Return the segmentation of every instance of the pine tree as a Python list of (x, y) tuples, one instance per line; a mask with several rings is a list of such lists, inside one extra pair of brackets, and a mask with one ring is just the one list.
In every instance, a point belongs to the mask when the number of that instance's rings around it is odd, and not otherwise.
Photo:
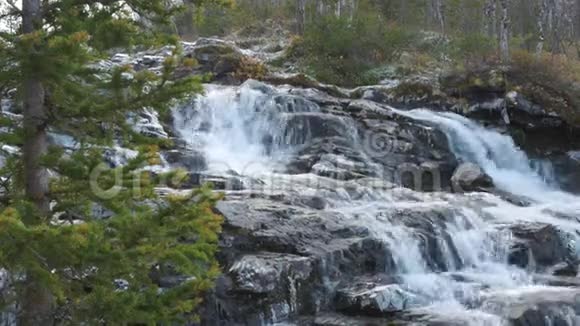
[[(183, 57), (178, 39), (143, 28), (142, 23), (169, 24), (171, 17), (183, 9), (176, 5), (168, 6), (165, 0), (24, 0), (21, 9), (13, 5), (9, 12), (22, 22), (16, 31), (0, 33), (0, 84), (17, 87), (17, 103), (23, 114), (22, 122), (12, 119), (0, 119), (4, 132), (0, 137), (1, 143), (19, 146), (21, 153), (8, 158), (0, 171), (3, 188), (0, 197), (0, 266), (10, 278), (9, 291), (4, 292), (0, 306), (16, 313), (20, 325), (152, 323), (193, 319), (203, 291), (209, 288), (219, 270), (214, 257), (222, 219), (212, 212), (212, 206), (218, 198), (205, 188), (183, 195), (159, 198), (154, 190), (163, 178), (177, 178), (181, 173), (155, 176), (140, 169), (147, 163), (158, 159), (157, 149), (164, 144), (159, 140), (150, 139), (134, 131), (127, 118), (145, 108), (166, 110), (175, 102), (189, 97), (201, 90), (201, 76), (175, 78), (174, 70), (195, 64), (192, 60)], [(131, 65), (120, 65), (107, 70), (94, 63), (110, 56), (114, 48), (135, 51), (168, 44), (173, 49), (158, 73), (147, 70), (136, 71)], [(102, 165), (104, 148), (115, 143), (138, 150), (140, 154), (123, 167), (111, 168)], [(76, 150), (68, 151), (48, 143), (49, 130), (71, 135), (76, 140)], [(160, 288), (160, 279), (166, 276), (176, 276), (182, 281), (170, 288)], [(110, 218), (96, 220), (91, 212), (97, 206), (111, 211)], [(58, 223), (54, 217), (59, 214), (77, 215), (74, 223)], [(112, 195), (96, 192), (96, 188), (113, 190)]]

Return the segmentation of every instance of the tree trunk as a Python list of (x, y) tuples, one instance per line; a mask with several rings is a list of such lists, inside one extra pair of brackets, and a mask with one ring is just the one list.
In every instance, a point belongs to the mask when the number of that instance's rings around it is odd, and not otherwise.
[(408, 6), (408, 0), (401, 0), (399, 4), (399, 11), (398, 16), (399, 23), (401, 26), (405, 26), (407, 22)]
[(297, 0), (296, 3), (296, 19), (297, 23), (296, 27), (297, 31), (297, 34), (302, 35), (303, 35), (305, 30), (306, 12), (306, 0)]
[[(22, 83), (24, 140), (23, 150), (25, 189), (26, 197), (34, 204), (42, 215), (49, 215), (48, 182), (47, 170), (41, 165), (41, 159), (47, 152), (47, 112), (44, 104), (45, 93), (41, 78), (32, 70), (26, 74)], [(19, 325), (25, 326), (40, 325), (52, 325), (51, 315), (53, 307), (53, 301), (50, 292), (33, 279), (29, 274), (27, 276), (25, 293), (21, 299), (19, 319)], [(25, 35), (42, 28), (41, 5), (41, 0), (23, 0), (22, 5), (22, 28)], [(34, 57), (36, 49), (31, 48), (30, 57)]]
[(497, 23), (496, 16), (496, 0), (486, 0), (484, 11), (484, 32), (490, 37), (495, 37), (497, 33), (496, 32)]
[(547, 0), (540, 0), (538, 11), (537, 20), (538, 42), (536, 48), (536, 57), (540, 57), (543, 52), (545, 39), (545, 25), (547, 21), (548, 7)]
[(324, 2), (324, 0), (316, 0), (316, 13), (318, 17), (323, 17), (326, 13), (326, 5)]
[(336, 4), (336, 8), (335, 15), (338, 17), (348, 17), (349, 20), (352, 20), (354, 18), (354, 14), (356, 6), (355, 0), (337, 0)]
[(439, 29), (442, 34), (446, 34), (445, 21), (445, 11), (443, 1), (445, 0), (431, 0), (432, 10), (436, 22), (437, 22)]
[(501, 15), (500, 34), (500, 58), (503, 63), (509, 62), (510, 58), (509, 46), (510, 30), (509, 4), (509, 0), (500, 0), (501, 11)]
[[(33, 202), (42, 214), (47, 214), (49, 211), (48, 188), (48, 175), (46, 170), (41, 164), (41, 157), (47, 153), (47, 132), (46, 128), (47, 120), (47, 114), (45, 104), (44, 106), (45, 94), (44, 87), (40, 78), (35, 72), (29, 72), (24, 78), (22, 86), (23, 100), (24, 131), (25, 133), (23, 151), (25, 186), (25, 191), (27, 198)], [(36, 29), (41, 28), (42, 20), (40, 13), (40, 0), (25, 0), (23, 3), (23, 32), (26, 34), (34, 32)]]
[(24, 290), (21, 306), (21, 312), (18, 319), (18, 326), (36, 326), (41, 325), (45, 326), (54, 325), (53, 309), (54, 303), (54, 299), (50, 292), (43, 286), (34, 280), (28, 278), (25, 291)]

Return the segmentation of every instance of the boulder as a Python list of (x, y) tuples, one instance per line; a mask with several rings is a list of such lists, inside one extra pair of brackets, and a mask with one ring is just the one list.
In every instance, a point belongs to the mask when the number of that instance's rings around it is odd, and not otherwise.
[[(551, 268), (555, 274), (571, 274), (570, 270), (577, 271), (578, 261), (576, 254), (575, 243), (573, 236), (559, 230), (555, 226), (546, 224), (531, 223), (525, 224), (513, 225), (510, 229), (517, 241), (513, 245), (509, 257), (509, 262), (518, 266), (544, 272), (549, 271)], [(554, 266), (561, 263), (565, 265)]]
[(478, 166), (474, 164), (470, 163), (464, 163), (459, 166), (454, 173), (451, 179), (452, 186), (454, 191), (458, 193), (464, 192), (481, 191), (488, 189), (495, 187), (494, 186), (492, 178), (488, 175)]
[(189, 171), (196, 172), (205, 171), (208, 167), (207, 162), (203, 153), (196, 151), (181, 149), (171, 150), (163, 153), (165, 160), (170, 164), (179, 167), (183, 167)]

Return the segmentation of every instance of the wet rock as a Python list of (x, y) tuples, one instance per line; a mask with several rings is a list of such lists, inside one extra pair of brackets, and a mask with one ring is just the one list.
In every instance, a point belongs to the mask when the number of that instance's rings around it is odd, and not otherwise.
[(555, 325), (562, 326), (570, 326), (569, 320), (572, 315), (576, 316), (572, 312), (567, 309), (563, 308), (558, 308), (542, 307), (538, 309), (531, 309), (527, 310), (519, 317), (511, 320), (514, 326), (551, 326)]
[(402, 289), (399, 285), (395, 284), (382, 285), (373, 283), (359, 283), (348, 287), (337, 290), (337, 301), (336, 305), (339, 310), (350, 314), (354, 314), (370, 316), (379, 316), (391, 314), (397, 312), (401, 312), (417, 304), (418, 299), (412, 294)]
[(238, 177), (234, 176), (218, 176), (202, 175), (201, 181), (203, 184), (210, 183), (215, 190), (242, 190), (245, 188), (244, 184), (244, 180)]
[(375, 318), (364, 316), (349, 316), (336, 313), (320, 313), (313, 318), (313, 320), (309, 320), (303, 325), (322, 326), (374, 326), (397, 325), (403, 325), (403, 323), (399, 323), (395, 321), (391, 318)]
[(540, 106), (531, 102), (519, 93), (513, 91), (506, 94), (506, 105), (510, 123), (523, 127), (526, 130), (554, 130), (558, 128), (566, 128), (566, 122), (561, 118), (558, 115), (549, 113)]
[(117, 167), (125, 165), (131, 160), (136, 158), (139, 152), (130, 149), (119, 147), (114, 147), (108, 148), (104, 151), (104, 161), (112, 167)]
[(317, 174), (317, 175), (339, 180), (351, 180), (373, 175), (373, 171), (368, 168), (364, 163), (350, 161), (340, 156), (332, 154), (325, 154), (320, 157), (318, 162), (311, 167), (311, 172)]
[(349, 127), (345, 121), (333, 115), (317, 113), (297, 113), (289, 116), (285, 127), (284, 134), (285, 144), (290, 145), (296, 145), (305, 144), (317, 138), (321, 138), (341, 136), (347, 136), (349, 131)]
[(168, 151), (164, 153), (164, 157), (168, 163), (173, 165), (187, 169), (188, 171), (197, 172), (203, 171), (207, 169), (207, 162), (202, 152), (180, 149), (178, 150), (174, 150)]
[(580, 151), (571, 151), (567, 153), (559, 153), (554, 155), (550, 155), (549, 158), (555, 175), (559, 185), (565, 190), (574, 193), (580, 194), (580, 183), (577, 181), (580, 180)]
[(572, 263), (564, 262), (562, 263), (556, 264), (556, 265), (552, 267), (549, 273), (555, 276), (576, 277), (578, 273), (578, 266)]
[(525, 243), (514, 243), (510, 248), (508, 256), (508, 263), (512, 265), (518, 266), (524, 268), (533, 262), (533, 256), (531, 256), (531, 252), (528, 247)]
[(234, 281), (235, 285), (235, 291), (248, 292), (256, 294), (263, 294), (276, 295), (272, 292), (278, 289), (284, 291), (285, 289), (278, 288), (284, 286), (285, 279), (290, 278), (294, 280), (302, 280), (307, 279), (312, 271), (312, 265), (308, 258), (293, 255), (275, 254), (261, 254), (259, 255), (246, 255), (232, 265), (228, 272)]
[[(314, 173), (318, 175), (340, 180), (349, 180), (359, 178), (366, 176), (375, 176), (376, 172), (373, 168), (372, 163), (365, 160), (365, 155), (355, 148), (355, 143), (351, 140), (343, 138), (341, 132), (335, 131), (336, 136), (316, 138), (305, 144), (305, 146), (292, 161), (288, 164), (287, 168), (288, 172), (293, 174), (302, 173)], [(344, 129), (344, 125), (340, 124), (337, 126)], [(325, 131), (318, 131), (319, 134)]]
[(470, 163), (464, 163), (459, 166), (454, 173), (451, 179), (452, 186), (454, 191), (459, 193), (463, 192), (482, 191), (488, 189), (495, 187), (494, 186), (492, 178), (488, 175), (478, 166), (474, 164)]
[(499, 291), (486, 296), (484, 299), (484, 307), (488, 310), (506, 318), (515, 326), (550, 326), (554, 325), (569, 326), (574, 325), (579, 316), (580, 308), (580, 293), (578, 289), (568, 288), (546, 287), (535, 287), (518, 291)]
[(450, 171), (452, 171), (454, 164), (447, 162), (440, 162), (432, 161), (430, 162), (424, 162), (420, 164), (402, 164), (398, 166), (397, 175), (396, 180), (404, 187), (420, 192), (427, 192), (442, 191), (448, 188), (448, 181), (450, 177)]
[(457, 110), (459, 113), (471, 118), (481, 120), (487, 120), (501, 122), (508, 124), (510, 123), (509, 115), (507, 113), (505, 100), (502, 98), (496, 98), (487, 101), (481, 102), (477, 102), (473, 103), (466, 108)]
[(326, 200), (324, 198), (317, 196), (303, 196), (299, 198), (299, 203), (308, 207), (318, 210), (322, 210), (326, 208), (328, 204)]
[(488, 191), (498, 196), (503, 199), (503, 200), (512, 204), (519, 207), (527, 207), (531, 206), (534, 201), (527, 197), (506, 192), (496, 188), (492, 188), (494, 189), (486, 189), (486, 191)]
[(346, 110), (346, 111), (358, 117), (371, 118), (394, 118), (395, 114), (389, 108), (367, 100), (357, 100), (350, 102)]
[(158, 114), (156, 111), (149, 109), (145, 109), (136, 116), (132, 117), (132, 126), (135, 131), (144, 135), (148, 137), (164, 139), (168, 139), (168, 135), (163, 126), (159, 120)]
[[(578, 263), (575, 252), (575, 243), (570, 236), (551, 225), (541, 224), (522, 224), (515, 225), (510, 228), (517, 240), (512, 247), (509, 260), (515, 264), (522, 267), (532, 267), (539, 271), (543, 271), (559, 263), (564, 263), (574, 267), (567, 267), (577, 269)], [(536, 266), (531, 265), (533, 262)]]

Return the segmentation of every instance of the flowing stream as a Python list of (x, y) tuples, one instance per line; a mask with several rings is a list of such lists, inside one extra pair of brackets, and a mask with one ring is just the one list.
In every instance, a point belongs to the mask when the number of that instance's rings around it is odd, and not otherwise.
[[(514, 240), (511, 226), (534, 222), (551, 224), (558, 228), (571, 250), (575, 250), (576, 235), (580, 225), (574, 217), (580, 216), (580, 197), (559, 190), (553, 183), (548, 163), (540, 170), (514, 143), (511, 137), (481, 126), (473, 121), (451, 113), (438, 113), (422, 109), (407, 111), (392, 110), (397, 114), (439, 129), (446, 135), (453, 153), (458, 160), (478, 164), (492, 179), (500, 190), (529, 199), (533, 204), (522, 207), (507, 202), (492, 194), (421, 193), (399, 188), (390, 190), (369, 187), (363, 196), (354, 198), (340, 189), (322, 190), (313, 186), (295, 185), (293, 189), (303, 193), (316, 193), (331, 203), (325, 209), (342, 217), (354, 226), (363, 224), (371, 229), (374, 236), (386, 242), (393, 253), (396, 274), (401, 280), (398, 285), (410, 300), (407, 309), (411, 315), (428, 315), (432, 322), (453, 320), (459, 324), (480, 325), (506, 325), (515, 306), (535, 296), (558, 297), (569, 295), (570, 288), (555, 288), (538, 278), (531, 262), (527, 269), (508, 264), (509, 251)], [(211, 173), (232, 173), (261, 180), (274, 188), (285, 182), (295, 182), (300, 178), (321, 178), (313, 174), (284, 177), (284, 166), (320, 132), (310, 119), (297, 119), (302, 116), (322, 115), (320, 106), (298, 96), (291, 96), (283, 89), (245, 85), (239, 88), (208, 86), (205, 95), (190, 105), (174, 110), (175, 128), (190, 148), (204, 152)], [(326, 121), (324, 126), (354, 142), (356, 132), (347, 118), (338, 117)], [(430, 212), (439, 217), (430, 224), (416, 225), (400, 217), (408, 212)], [(578, 325), (564, 308), (557, 315), (569, 325)], [(438, 253), (430, 252), (423, 244), (426, 238), (437, 243)]]

